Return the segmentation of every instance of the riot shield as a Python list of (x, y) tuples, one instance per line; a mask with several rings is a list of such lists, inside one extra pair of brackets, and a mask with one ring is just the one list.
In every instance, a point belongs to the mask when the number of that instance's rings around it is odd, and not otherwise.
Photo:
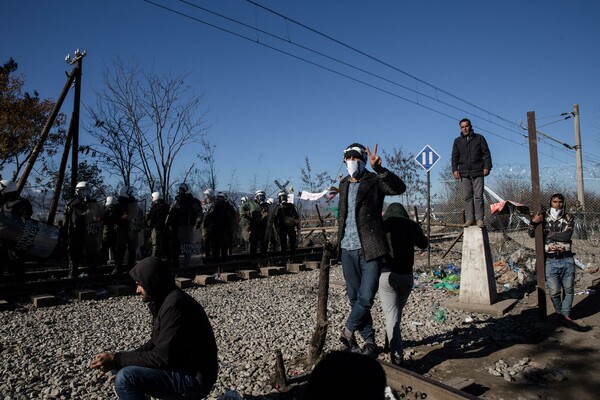
[(201, 250), (201, 245), (202, 233), (201, 229), (197, 229), (192, 226), (182, 226), (178, 228), (179, 230), (179, 237), (180, 251), (182, 255), (200, 254)]
[(57, 246), (59, 238), (59, 231), (57, 227), (45, 224), (36, 220), (28, 219), (24, 219), (16, 215), (9, 213), (0, 213), (0, 239), (18, 251), (24, 252), (28, 255), (36, 257), (45, 258), (49, 257)]
[(87, 204), (85, 214), (84, 212), (85, 226), (84, 253), (88, 255), (94, 255), (98, 254), (102, 245), (103, 222), (104, 212), (103, 208), (99, 203), (94, 201)]

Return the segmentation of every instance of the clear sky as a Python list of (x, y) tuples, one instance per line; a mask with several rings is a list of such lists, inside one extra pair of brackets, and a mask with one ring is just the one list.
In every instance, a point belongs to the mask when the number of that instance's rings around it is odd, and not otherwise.
[[(65, 71), (72, 69), (63, 58), (78, 48), (85, 50), (82, 102), (92, 106), (95, 92), (102, 88), (102, 72), (114, 59), (133, 60), (143, 68), (160, 72), (189, 73), (188, 82), (204, 94), (211, 126), (208, 137), (216, 146), (218, 178), (223, 187), (234, 177), (242, 191), (256, 183), (289, 179), (301, 190), (300, 170), (307, 155), (315, 172), (326, 170), (334, 177), (342, 169), (342, 150), (353, 141), (391, 151), (393, 147), (415, 154), (429, 143), (443, 158), (432, 171), (433, 180), (448, 162), (453, 138), (459, 134), (458, 120), (466, 116), (472, 120), (477, 131), (485, 135), (492, 150), (496, 173), (506, 168), (529, 168), (529, 150), (518, 121), (526, 123), (527, 111), (536, 111), (538, 129), (562, 142), (574, 144), (573, 118), (562, 122), (559, 114), (571, 112), (575, 103), (579, 104), (587, 188), (597, 186), (600, 139), (600, 2), (596, 0), (568, 1), (546, 0), (460, 1), (390, 1), (259, 0), (255, 2), (282, 15), (278, 16), (245, 0), (152, 0), (196, 19), (184, 17), (142, 0), (4, 0), (0, 2), (0, 62), (14, 58), (26, 80), (26, 90), (37, 90), (43, 98), (57, 98), (65, 83)], [(544, 140), (539, 143), (541, 172), (574, 169), (575, 155), (558, 144)], [(290, 41), (286, 42), (219, 18), (191, 5), (203, 7)], [(193, 162), (198, 149), (189, 148), (179, 162), (182, 171)], [(344, 62), (346, 66), (310, 52), (296, 44)], [(212, 23), (246, 38), (236, 36), (197, 21)], [(67, 99), (65, 110), (69, 116), (72, 102)], [(298, 59), (306, 58), (322, 68)], [(362, 55), (339, 42), (361, 51)], [(91, 140), (82, 136), (82, 144)]]

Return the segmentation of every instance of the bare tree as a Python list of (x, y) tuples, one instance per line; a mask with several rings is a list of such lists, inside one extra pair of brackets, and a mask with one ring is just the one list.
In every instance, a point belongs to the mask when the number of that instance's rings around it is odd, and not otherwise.
[(301, 167), (301, 180), (304, 186), (304, 190), (310, 192), (314, 192), (321, 191), (325, 189), (331, 185), (335, 180), (331, 177), (327, 171), (321, 171), (323, 172), (313, 174), (312, 168), (309, 160), (308, 156), (305, 156), (305, 167)]
[(405, 183), (407, 188), (405, 192), (402, 196), (406, 206), (411, 207), (419, 203), (423, 204), (423, 200), (426, 199), (427, 188), (426, 183), (421, 177), (420, 168), (414, 160), (414, 155), (410, 153), (404, 153), (402, 149), (394, 147), (391, 153), (383, 152), (386, 167), (400, 177)]
[(113, 63), (113, 69), (106, 71), (104, 77), (105, 89), (98, 93), (96, 110), (89, 110), (95, 124), (90, 130), (90, 134), (98, 141), (98, 150), (108, 170), (119, 172), (125, 185), (132, 185), (134, 178), (140, 177), (151, 191), (161, 191), (165, 199), (169, 197), (174, 162), (182, 149), (192, 143), (201, 143), (208, 128), (205, 120), (207, 111), (201, 111), (203, 104), (203, 96), (188, 93), (190, 87), (184, 82), (188, 75), (172, 75), (141, 71), (135, 64), (127, 65), (118, 60)]

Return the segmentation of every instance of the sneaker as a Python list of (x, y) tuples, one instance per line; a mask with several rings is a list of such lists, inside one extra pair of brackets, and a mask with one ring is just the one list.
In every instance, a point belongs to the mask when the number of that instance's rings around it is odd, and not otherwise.
[(379, 354), (378, 349), (376, 344), (374, 343), (367, 342), (361, 352), (364, 355), (366, 355), (372, 358), (377, 358), (378, 354)]
[(479, 228), (484, 228), (485, 226), (484, 221), (482, 220), (478, 220), (477, 219), (476, 224)]
[(354, 337), (353, 333), (349, 333), (349, 331), (344, 327), (340, 335), (340, 342), (342, 343), (343, 347), (342, 351), (355, 351), (360, 348), (357, 343)]
[(465, 228), (471, 226), (475, 224), (475, 221), (473, 220), (469, 220), (467, 221), (463, 224), (463, 228), (464, 226)]

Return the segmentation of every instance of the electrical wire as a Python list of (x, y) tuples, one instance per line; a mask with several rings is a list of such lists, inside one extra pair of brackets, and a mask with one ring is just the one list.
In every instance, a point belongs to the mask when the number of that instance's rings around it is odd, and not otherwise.
[[(476, 118), (483, 118), (475, 113), (441, 100), (437, 97), (430, 96), (420, 91), (406, 86), (341, 60), (292, 41), (289, 34), (288, 21), (297, 25), (344, 47), (364, 56), (431, 88), (453, 98), (487, 114), (489, 118), (485, 121), (518, 135), (523, 138), (527, 138), (527, 136), (491, 120), (491, 116), (513, 127), (520, 127), (517, 123), (500, 116), (427, 82), (384, 61), (295, 20), (250, 0), (246, 1), (285, 20), (287, 31), (287, 38), (282, 37), (213, 11), (185, 0), (177, 0), (182, 3), (219, 17), (254, 31), (258, 34), (254, 39), (239, 33), (155, 2), (151, 0), (144, 0), (148, 3), (165, 10), (213, 28), (260, 45), (267, 48), (325, 70), (345, 78), (411, 103), (448, 118), (455, 120), (454, 116), (406, 97), (316, 62), (260, 41), (259, 34), (263, 34), (275, 39), (282, 41), (360, 72), (394, 85), (425, 98), (429, 99)], [(480, 130), (526, 148), (526, 145), (486, 129), (481, 126), (474, 125)], [(539, 140), (545, 144), (556, 150), (563, 150), (549, 143)], [(543, 155), (563, 162), (552, 155), (539, 151)], [(567, 147), (572, 147), (543, 134), (549, 139), (557, 142)], [(568, 115), (562, 120), (573, 117), (570, 113), (563, 113), (559, 116)], [(542, 126), (548, 125), (562, 121), (560, 120)]]

